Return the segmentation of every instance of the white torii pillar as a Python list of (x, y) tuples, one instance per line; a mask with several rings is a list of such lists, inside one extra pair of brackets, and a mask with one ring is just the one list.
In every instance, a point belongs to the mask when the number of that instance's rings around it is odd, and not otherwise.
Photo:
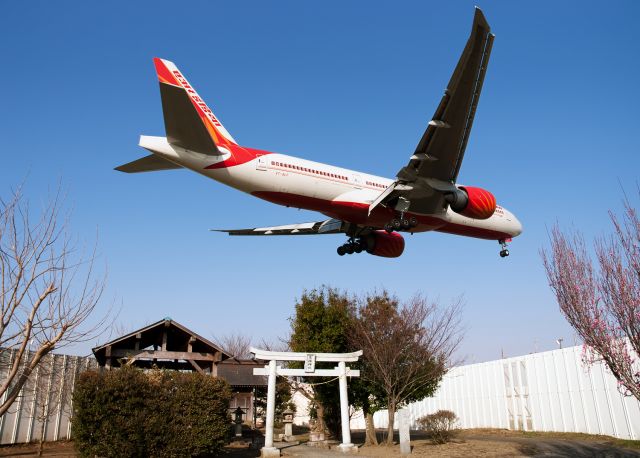
[[(348, 452), (354, 448), (350, 435), (347, 386), (347, 376), (360, 377), (360, 370), (352, 370), (346, 366), (346, 362), (356, 362), (362, 354), (362, 350), (351, 353), (311, 353), (289, 352), (275, 352), (262, 350), (251, 347), (250, 351), (254, 354), (254, 359), (269, 361), (269, 365), (264, 368), (254, 368), (253, 375), (268, 375), (267, 412), (265, 440), (265, 445), (260, 452), (262, 457), (280, 456), (280, 451), (273, 444), (273, 431), (275, 411), (275, 394), (276, 376), (337, 376), (339, 380), (339, 386), (342, 433), (342, 443), (338, 446), (342, 452)], [(290, 369), (277, 366), (277, 361), (305, 361), (305, 369)], [(333, 369), (315, 369), (315, 361), (322, 362), (337, 362), (338, 366)]]

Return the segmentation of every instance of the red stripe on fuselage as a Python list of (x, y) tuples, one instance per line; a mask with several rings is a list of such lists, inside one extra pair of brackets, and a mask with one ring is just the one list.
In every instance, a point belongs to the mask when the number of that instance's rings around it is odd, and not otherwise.
[[(267, 191), (255, 191), (252, 195), (276, 204), (291, 207), (317, 211), (327, 216), (360, 225), (369, 226), (380, 229), (393, 218), (397, 217), (396, 212), (391, 209), (383, 207), (376, 208), (369, 217), (368, 212), (369, 204), (359, 202), (333, 201), (288, 193)], [(435, 231), (490, 240), (497, 240), (510, 237), (510, 235), (502, 232), (446, 222), (438, 217), (419, 215), (407, 213), (407, 217), (414, 216), (418, 221), (418, 226), (413, 228), (412, 232), (418, 232)]]
[(204, 168), (209, 170), (218, 169), (236, 166), (244, 164), (253, 160), (260, 156), (272, 154), (271, 152), (244, 147), (243, 147), (229, 143), (223, 146), (231, 151), (231, 156), (224, 161), (216, 163)]

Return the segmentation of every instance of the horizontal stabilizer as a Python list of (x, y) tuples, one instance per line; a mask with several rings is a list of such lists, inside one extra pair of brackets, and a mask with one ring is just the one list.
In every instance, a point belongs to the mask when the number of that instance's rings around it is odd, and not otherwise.
[(115, 170), (127, 173), (136, 173), (183, 168), (158, 156), (152, 154), (132, 162), (116, 167)]

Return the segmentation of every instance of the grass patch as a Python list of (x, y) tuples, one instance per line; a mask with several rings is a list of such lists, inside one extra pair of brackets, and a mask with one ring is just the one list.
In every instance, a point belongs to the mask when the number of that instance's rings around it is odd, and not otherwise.
[(494, 435), (514, 437), (535, 438), (544, 438), (566, 440), (571, 440), (606, 443), (613, 446), (632, 449), (640, 449), (640, 441), (636, 440), (628, 440), (615, 438), (610, 436), (589, 434), (585, 433), (563, 432), (526, 431), (521, 431), (501, 429), (468, 429), (462, 431), (463, 434)]
[(620, 447), (640, 450), (640, 441), (636, 440), (632, 440), (618, 439), (614, 438), (611, 442), (612, 444), (617, 446)]

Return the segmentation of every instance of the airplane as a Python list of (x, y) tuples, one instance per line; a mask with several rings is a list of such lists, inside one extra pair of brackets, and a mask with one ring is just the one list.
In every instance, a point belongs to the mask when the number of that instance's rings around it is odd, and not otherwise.
[(141, 136), (138, 144), (152, 154), (114, 169), (129, 173), (186, 168), (234, 188), (278, 205), (316, 211), (330, 218), (316, 222), (244, 229), (217, 230), (235, 236), (251, 236), (345, 234), (349, 239), (336, 249), (339, 255), (367, 252), (373, 255), (394, 258), (403, 254), (405, 243), (402, 234), (432, 231), (498, 241), (502, 259), (510, 254), (506, 244), (522, 232), (522, 226), (514, 214), (497, 204), (493, 194), (482, 188), (458, 184), (456, 180), (461, 166), (477, 107), (494, 39), (489, 25), (480, 9), (476, 8), (471, 33), (442, 98), (420, 141), (404, 167), (391, 179), (286, 155), (239, 145), (174, 64), (167, 60), (153, 58), (159, 82), (166, 136)]

